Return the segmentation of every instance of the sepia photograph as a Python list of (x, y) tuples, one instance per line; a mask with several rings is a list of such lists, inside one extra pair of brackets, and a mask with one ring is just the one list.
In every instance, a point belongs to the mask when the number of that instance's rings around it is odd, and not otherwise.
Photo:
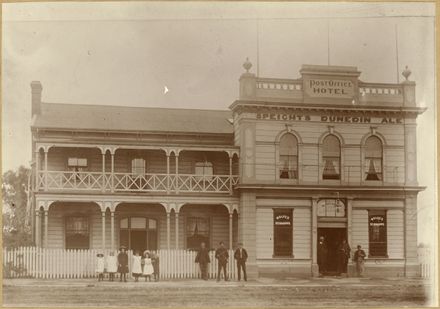
[(1, 102), (2, 108), (2, 290), (4, 307), (286, 308), (331, 307), (438, 307), (438, 246), (436, 60), (436, 7), (434, 2), (295, 2), (133, 1), (85, 2), (2, 2)]

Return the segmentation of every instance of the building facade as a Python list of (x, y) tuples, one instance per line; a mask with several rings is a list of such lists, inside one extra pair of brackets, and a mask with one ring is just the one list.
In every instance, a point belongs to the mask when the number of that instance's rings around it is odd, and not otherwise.
[[(212, 249), (222, 240), (231, 249), (241, 240), (248, 251), (248, 272), (250, 276), (313, 276), (318, 274), (317, 257), (317, 243), (319, 235), (326, 238), (330, 257), (334, 257), (339, 243), (345, 238), (353, 249), (360, 244), (367, 253), (366, 270), (368, 275), (412, 276), (418, 273), (417, 248), (417, 193), (422, 190), (417, 181), (416, 138), (416, 117), (425, 110), (417, 106), (415, 98), (415, 83), (408, 80), (411, 71), (404, 70), (405, 81), (399, 84), (366, 83), (359, 80), (360, 72), (354, 67), (303, 65), (298, 79), (260, 78), (249, 72), (252, 66), (247, 60), (239, 82), (239, 97), (230, 107), (230, 111), (192, 110), (41, 103), (42, 87), (39, 82), (32, 82), (32, 126), (34, 169), (35, 240), (37, 245), (52, 248), (93, 248), (114, 249), (121, 245), (137, 250), (175, 249), (190, 250), (198, 248), (202, 240)], [(329, 258), (327, 269), (329, 273), (336, 271), (336, 259)]]

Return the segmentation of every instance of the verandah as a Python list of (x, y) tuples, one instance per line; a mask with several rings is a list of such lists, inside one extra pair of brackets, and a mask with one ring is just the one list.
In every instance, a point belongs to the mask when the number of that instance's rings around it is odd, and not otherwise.
[[(102, 252), (106, 257), (110, 250), (84, 249), (50, 249), (35, 247), (18, 247), (20, 248), (3, 249), (3, 273), (5, 278), (42, 278), (40, 279), (94, 278), (96, 275), (95, 269), (96, 265), (96, 256), (98, 252)], [(165, 249), (156, 251), (159, 257), (160, 269), (160, 279), (193, 279), (200, 278), (200, 271), (198, 266), (195, 262), (197, 251), (171, 249), (169, 250)], [(211, 262), (208, 268), (209, 279), (216, 278), (218, 264), (213, 250), (209, 252)], [(234, 251), (229, 249), (228, 275), (230, 279), (236, 278), (236, 267), (233, 255)], [(128, 249), (129, 265), (129, 269), (131, 273), (131, 266), (133, 251)]]

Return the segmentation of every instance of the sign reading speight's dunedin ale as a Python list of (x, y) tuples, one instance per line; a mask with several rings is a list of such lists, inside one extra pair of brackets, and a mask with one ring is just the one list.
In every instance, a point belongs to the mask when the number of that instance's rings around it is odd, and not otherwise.
[(263, 120), (270, 120), (293, 121), (312, 121), (319, 122), (342, 123), (364, 123), (387, 124), (403, 124), (403, 118), (385, 117), (379, 117), (357, 116), (346, 116), (327, 114), (329, 115), (313, 115), (305, 114), (283, 113), (269, 112), (271, 113), (256, 113), (256, 119)]

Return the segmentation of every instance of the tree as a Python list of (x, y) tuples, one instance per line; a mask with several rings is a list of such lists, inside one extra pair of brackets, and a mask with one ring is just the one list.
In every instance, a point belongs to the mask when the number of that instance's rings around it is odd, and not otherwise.
[(29, 179), (31, 173), (31, 169), (21, 166), (16, 171), (10, 170), (3, 174), (2, 190), (3, 210), (3, 246), (8, 247), (24, 246), (32, 244), (31, 225), (31, 209), (28, 201)]

